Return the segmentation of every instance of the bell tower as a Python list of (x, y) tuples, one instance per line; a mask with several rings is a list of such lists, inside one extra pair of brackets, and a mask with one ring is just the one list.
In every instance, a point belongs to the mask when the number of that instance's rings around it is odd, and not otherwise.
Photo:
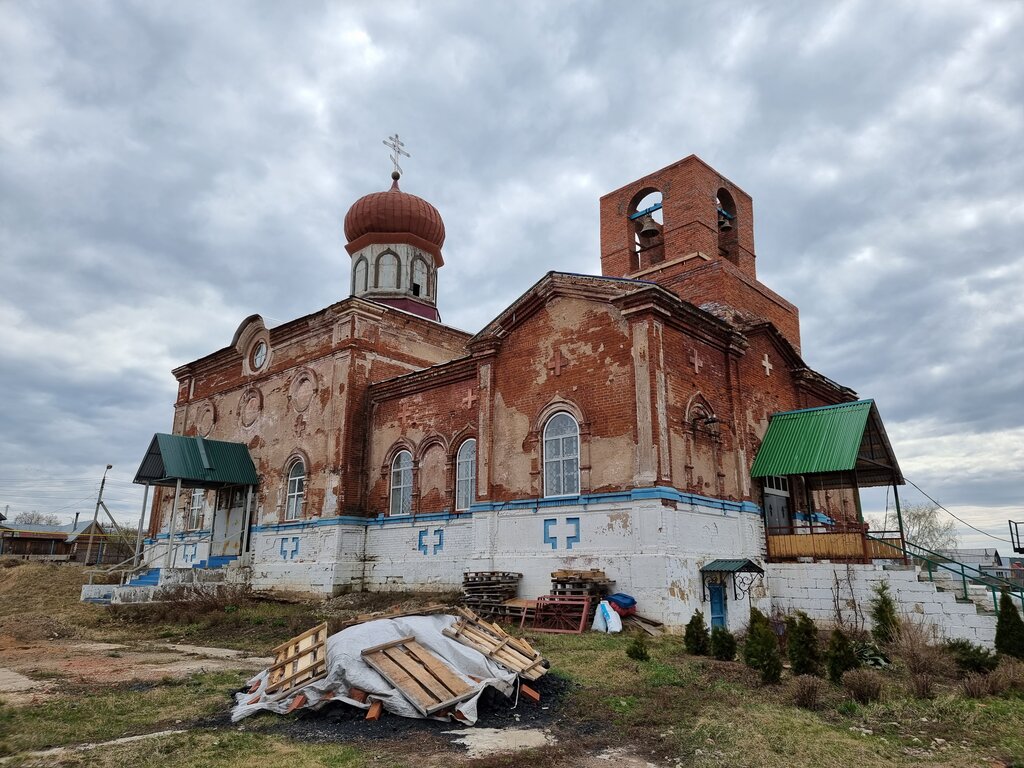
[(682, 160), (605, 195), (600, 200), (602, 274), (656, 282), (697, 306), (708, 304), (722, 305), (769, 321), (799, 350), (799, 320), (797, 307), (757, 281), (753, 231), (753, 204), (751, 196), (693, 154)]

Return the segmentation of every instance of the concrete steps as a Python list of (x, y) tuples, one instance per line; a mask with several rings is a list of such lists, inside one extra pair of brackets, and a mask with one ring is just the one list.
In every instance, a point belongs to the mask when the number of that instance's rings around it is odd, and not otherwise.
[[(239, 559), (235, 556), (213, 557), (189, 567), (175, 568), (152, 568), (139, 573), (125, 585), (83, 585), (80, 601), (101, 604), (118, 604), (156, 602), (180, 597), (182, 590), (209, 593), (215, 593), (224, 589), (230, 581), (238, 581), (239, 573), (232, 565)], [(229, 569), (234, 578), (229, 580)]]

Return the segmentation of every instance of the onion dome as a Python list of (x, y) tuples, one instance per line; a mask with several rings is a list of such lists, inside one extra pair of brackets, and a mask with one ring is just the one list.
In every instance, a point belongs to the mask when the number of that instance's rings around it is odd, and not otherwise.
[(393, 183), (389, 191), (369, 194), (356, 201), (349, 210), (344, 221), (344, 231), (349, 243), (367, 234), (409, 233), (441, 248), (445, 238), (444, 223), (437, 209), (422, 198), (401, 191), (398, 185), (399, 174), (395, 171), (392, 175)]

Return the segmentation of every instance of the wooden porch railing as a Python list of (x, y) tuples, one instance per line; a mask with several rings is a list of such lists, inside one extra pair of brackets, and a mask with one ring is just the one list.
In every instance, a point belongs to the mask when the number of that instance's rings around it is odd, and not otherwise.
[[(855, 523), (840, 523), (832, 526), (818, 525), (795, 527), (767, 528), (766, 533), (768, 559), (772, 561), (784, 561), (802, 558), (855, 562), (867, 562), (877, 559), (903, 559), (900, 555), (902, 542), (899, 531), (873, 532), (873, 538), (867, 537), (868, 525)], [(886, 540), (895, 546), (886, 546)]]

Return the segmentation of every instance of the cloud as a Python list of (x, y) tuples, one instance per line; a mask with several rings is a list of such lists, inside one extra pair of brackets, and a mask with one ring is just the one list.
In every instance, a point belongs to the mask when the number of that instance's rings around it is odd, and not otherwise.
[(877, 400), (907, 472), (964, 509), (1011, 510), (1023, 477), (1019, 453), (1024, 396), (1024, 346), (1020, 342), (1024, 272), (1017, 250), (1024, 234), (1024, 51), (1024, 8), (1013, 4), (844, 2), (800, 10), (775, 3), (717, 6), (516, 3), (476, 7), (458, 3), (376, 5), (227, 3), (0, 4), (0, 323), (0, 436), (0, 460), (14, 475), (44, 464), (70, 476), (98, 475), (107, 461), (134, 468), (150, 434), (169, 427), (175, 386), (168, 369), (226, 345), (240, 320), (255, 311), (278, 324), (347, 296), (349, 263), (340, 226), (346, 209), (360, 195), (386, 188), (390, 166), (381, 139), (398, 130), (411, 152), (401, 186), (438, 206), (449, 230), (439, 288), (442, 316), (456, 327), (477, 330), (549, 269), (599, 272), (598, 197), (635, 178), (695, 152), (754, 196), (759, 276), (801, 308), (805, 359), (822, 372)]

